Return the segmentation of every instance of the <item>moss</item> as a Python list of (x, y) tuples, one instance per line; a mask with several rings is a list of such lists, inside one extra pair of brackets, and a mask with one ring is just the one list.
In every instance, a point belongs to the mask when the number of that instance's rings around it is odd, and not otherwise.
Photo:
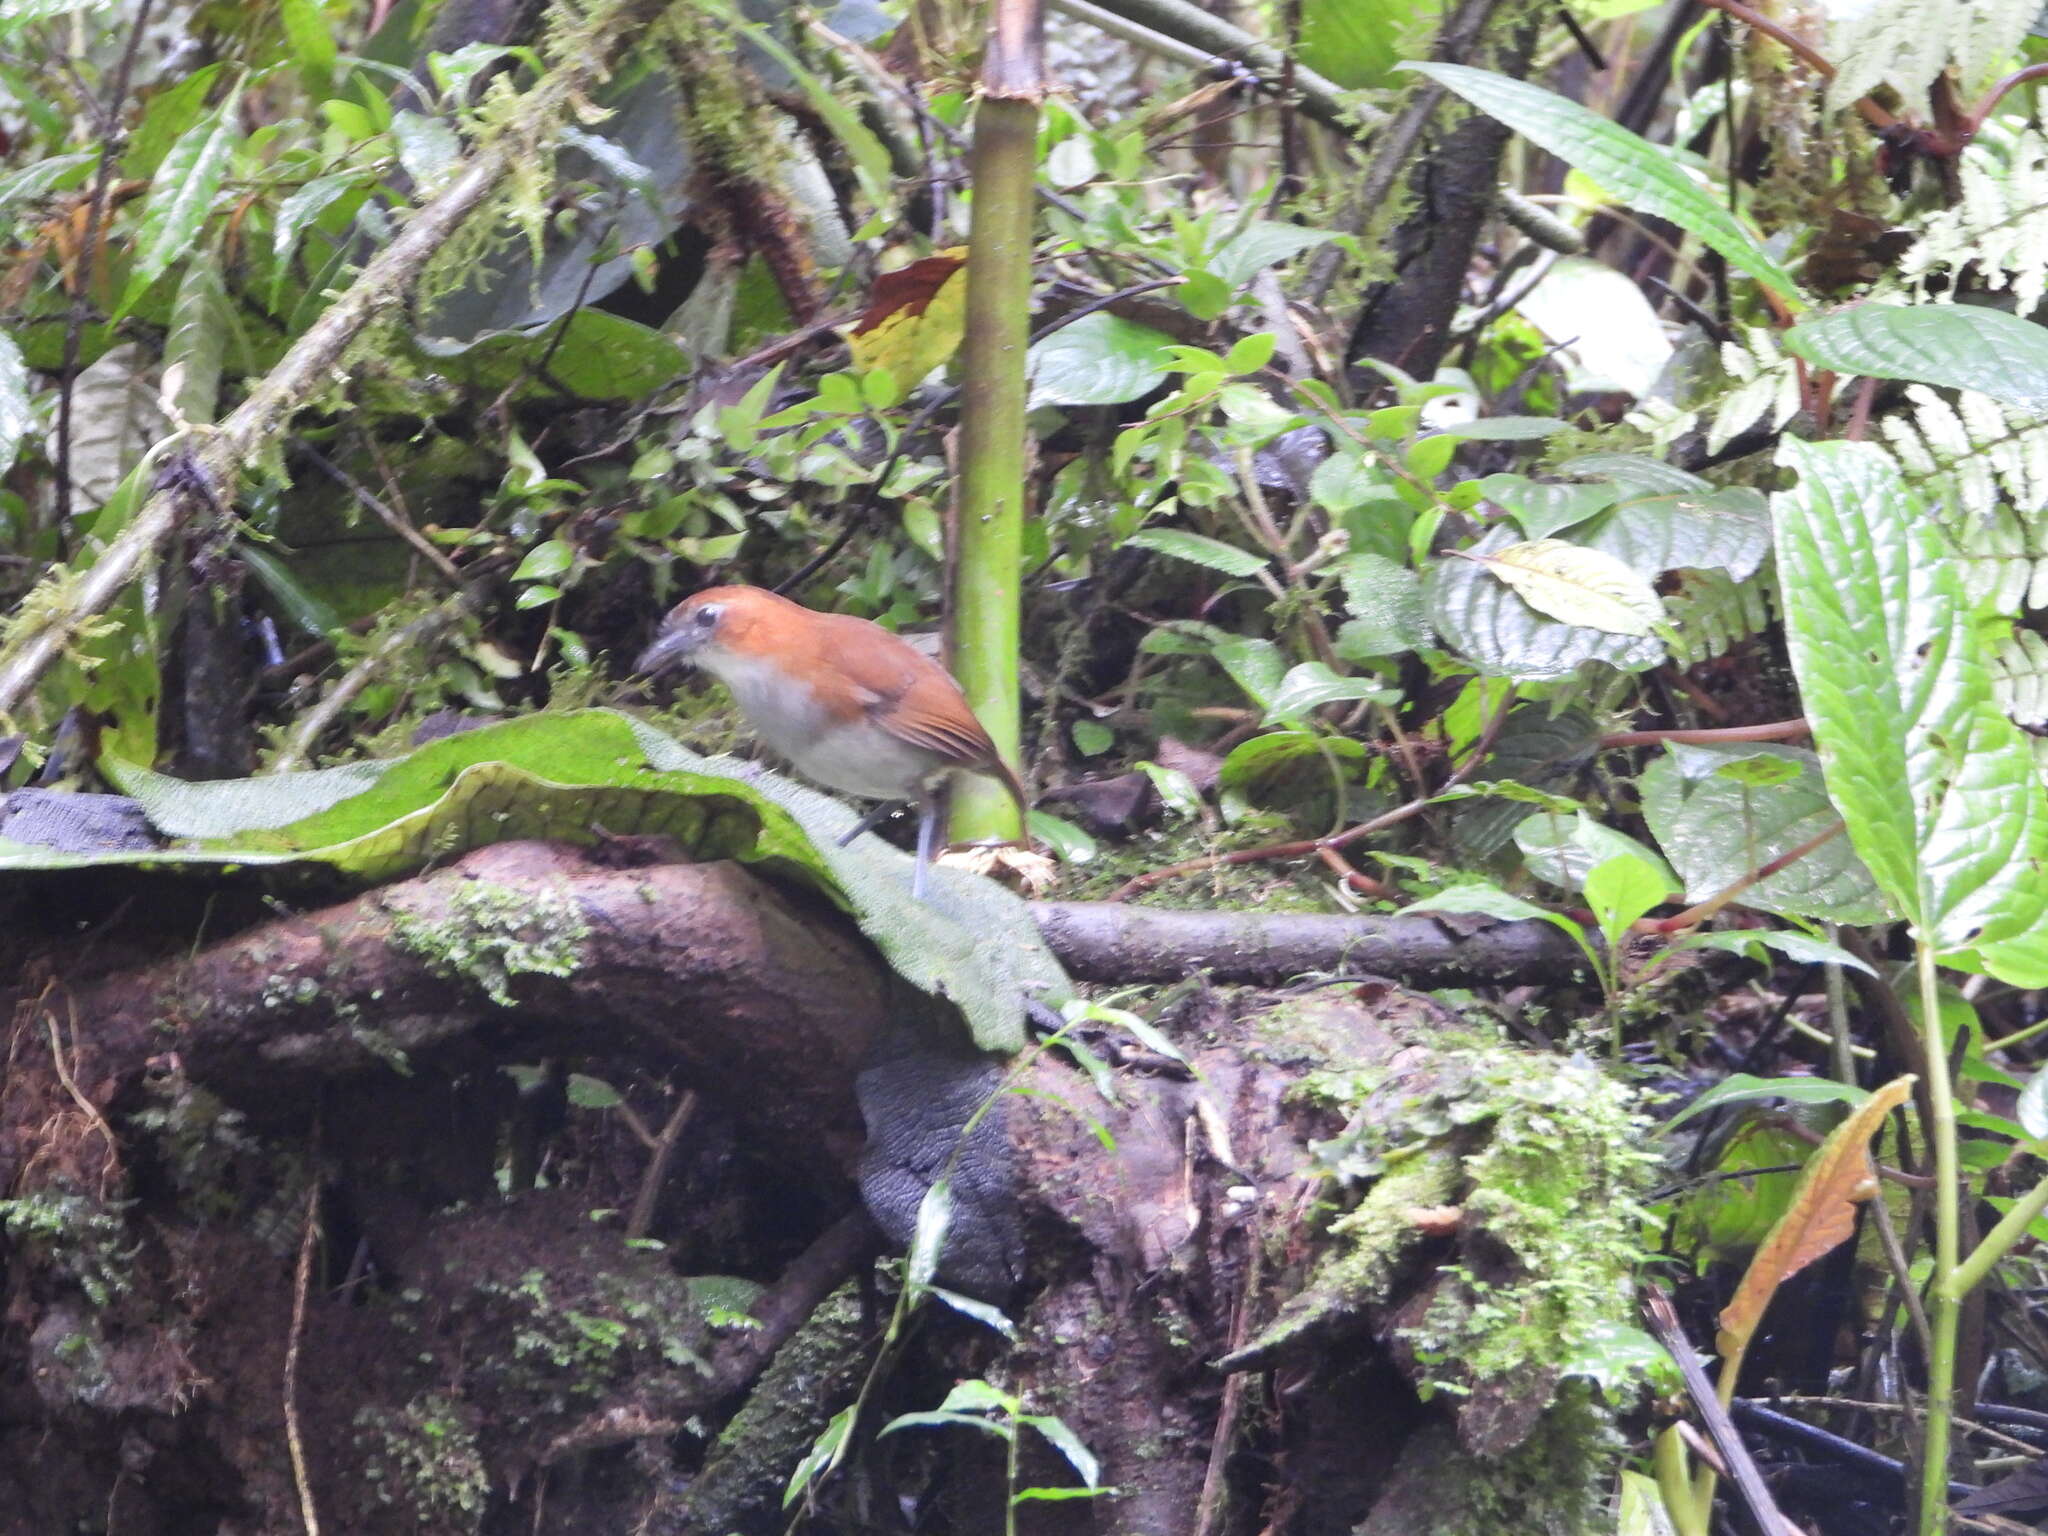
[(436, 974), (473, 983), (499, 1006), (512, 1007), (511, 982), (517, 976), (531, 974), (561, 977), (573, 975), (581, 959), (581, 946), (591, 933), (588, 922), (573, 899), (564, 892), (515, 889), (478, 879), (458, 887), (445, 916), (429, 918), (395, 907), (391, 910), (394, 943), (422, 959)]
[(355, 1415), (357, 1449), (362, 1453), (362, 1474), (380, 1503), (408, 1507), (422, 1531), (472, 1533), (479, 1528), (490, 1490), (490, 1479), (469, 1411), (442, 1394), (430, 1393), (417, 1396), (397, 1412), (367, 1407)]
[(132, 1287), (132, 1265), (140, 1246), (128, 1246), (124, 1212), (130, 1202), (109, 1202), (88, 1195), (48, 1189), (0, 1202), (0, 1226), (9, 1240), (32, 1255), (47, 1271), (76, 1285), (93, 1307), (103, 1309)]

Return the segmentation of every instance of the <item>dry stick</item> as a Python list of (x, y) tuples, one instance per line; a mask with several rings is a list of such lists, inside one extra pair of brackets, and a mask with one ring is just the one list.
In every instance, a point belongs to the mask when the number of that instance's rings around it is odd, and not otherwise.
[(315, 466), (343, 487), (360, 503), (380, 519), (394, 534), (411, 547), (452, 587), (460, 588), (464, 581), (463, 573), (444, 553), (422, 534), (399, 512), (374, 494), (346, 471), (304, 441), (297, 441), (295, 445)]
[(306, 1214), (296, 1268), (292, 1320), (284, 1370), (283, 1411), (293, 1476), (306, 1536), (320, 1536), (320, 1524), (312, 1491), (297, 1405), (297, 1371), (304, 1330), (312, 1264), (318, 1230), (319, 1179), (316, 1175), (310, 1182)]
[[(1237, 1372), (1226, 1377), (1214, 1438), (1197, 1507), (1194, 1536), (1216, 1536), (1228, 1508), (1225, 1481), (1229, 1456), (1240, 1433), (1251, 1372)], [(1255, 1228), (1250, 1235), (1245, 1279), (1239, 1295), (1231, 1333), (1230, 1352), (1236, 1354), (1249, 1342), (1254, 1305), (1262, 1284), (1264, 1247), (1261, 1235)]]
[(1218, 867), (1318, 854), (1324, 847), (1339, 848), (1407, 820), (1427, 809), (1443, 792), (1468, 780), (1484, 760), (1514, 702), (1514, 692), (1509, 690), (1465, 762), (1434, 795), (1424, 795), (1334, 836), (1301, 840), (1226, 853), (1209, 855), (1138, 875), (1111, 893), (1106, 900), (1117, 903), (1176, 876)]
[(1716, 745), (1741, 742), (1770, 742), (1801, 739), (1811, 735), (1811, 725), (1806, 719), (1801, 719), (1736, 727), (1631, 731), (1614, 733), (1601, 737), (1599, 750), (1674, 744), (1693, 745)]
[[(246, 461), (282, 434), (291, 416), (333, 385), (341, 357), (365, 328), (383, 312), (400, 304), (428, 261), (505, 177), (528, 143), (580, 100), (604, 77), (610, 64), (673, 0), (619, 0), (602, 37), (546, 74), (529, 93), (525, 109), (492, 144), (478, 150), (443, 193), (417, 210), (397, 237), (373, 257), (347, 291), (316, 320), (224, 423), (206, 434), (194, 455), (202, 480), (214, 486), (220, 502), (230, 502)], [(45, 615), (0, 647), (0, 719), (12, 713), (88, 622), (111, 606), (161, 549), (178, 525), (185, 497), (177, 486), (153, 490), (132, 520), (85, 573), (55, 572), (24, 600), (19, 611)]]
[(685, 1090), (658, 1137), (651, 1142), (652, 1156), (638, 1188), (624, 1234), (629, 1241), (644, 1239), (650, 1229), (659, 1195), (666, 1181), (682, 1133), (694, 1115), (698, 1102), (696, 1090)]

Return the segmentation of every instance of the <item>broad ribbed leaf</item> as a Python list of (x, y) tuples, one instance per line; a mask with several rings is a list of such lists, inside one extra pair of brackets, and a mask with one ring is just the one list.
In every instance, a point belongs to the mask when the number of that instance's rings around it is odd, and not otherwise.
[[(1785, 442), (1779, 458), (1800, 473), (1799, 486), (1773, 498), (1788, 645), (1831, 796), (1880, 888), (1927, 942), (1949, 951), (2016, 938), (2048, 918), (2048, 886), (2040, 870), (2048, 848), (2048, 801), (2024, 736), (1995, 705), (1959, 572), (1941, 544), (1930, 514), (1887, 456), (1866, 444)], [(2010, 969), (1986, 956), (1995, 973)]]
[(1539, 87), (1492, 71), (1445, 63), (1415, 63), (1411, 66), (1593, 179), (1617, 199), (1641, 211), (1670, 220), (1789, 301), (1798, 302), (1798, 285), (1793, 277), (1728, 211), (1723, 201), (1685, 172), (1670, 149), (1661, 147), (1578, 104)]
[(1517, 591), (1532, 607), (1560, 621), (1621, 635), (1648, 636), (1665, 618), (1661, 602), (1652, 586), (1641, 574), (1611, 555), (1562, 540), (1548, 539), (1514, 544), (1475, 558), (1484, 561), (1490, 571)]
[(2048, 329), (2004, 312), (1975, 305), (1935, 304), (1908, 307), (1865, 303), (1797, 324), (1783, 338), (1788, 351), (1838, 373), (1914, 381), (1970, 390), (2028, 410), (2048, 410)]
[(1163, 350), (1171, 338), (1151, 327), (1104, 312), (1086, 316), (1032, 346), (1028, 362), (1031, 384), (1030, 405), (1061, 404), (1084, 405), (1117, 404), (1137, 399), (1158, 386), (1166, 377), (1166, 357)]
[[(1567, 677), (1587, 661), (1600, 661), (1625, 671), (1643, 671), (1657, 664), (1666, 653), (1663, 643), (1653, 638), (1620, 635), (1562, 622), (1539, 613), (1479, 562), (1454, 557), (1437, 560), (1425, 574), (1424, 591), (1430, 622), (1447, 647), (1471, 663), (1484, 675), (1536, 681)], [(1474, 556), (1489, 556), (1515, 542), (1508, 528), (1495, 528), (1467, 551)]]

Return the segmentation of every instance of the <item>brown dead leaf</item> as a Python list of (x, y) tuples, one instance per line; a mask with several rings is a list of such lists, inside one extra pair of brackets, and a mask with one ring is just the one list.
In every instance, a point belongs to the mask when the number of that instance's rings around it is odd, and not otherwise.
[(1835, 1130), (1809, 1160), (1789, 1206), (1759, 1248), (1730, 1303), (1720, 1314), (1717, 1347), (1724, 1359), (1732, 1359), (1745, 1348), (1781, 1283), (1846, 1240), (1853, 1230), (1856, 1204), (1877, 1192), (1877, 1177), (1869, 1156), (1869, 1143), (1888, 1114), (1905, 1101), (1916, 1079), (1909, 1074), (1879, 1088)]

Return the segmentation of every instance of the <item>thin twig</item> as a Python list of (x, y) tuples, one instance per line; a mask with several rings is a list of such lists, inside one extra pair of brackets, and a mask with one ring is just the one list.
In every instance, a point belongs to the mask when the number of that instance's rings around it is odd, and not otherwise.
[(306, 1536), (320, 1536), (320, 1523), (310, 1481), (309, 1468), (298, 1411), (297, 1372), (304, 1332), (312, 1267), (318, 1232), (318, 1206), (321, 1189), (319, 1177), (310, 1178), (307, 1205), (295, 1274), (293, 1310), (284, 1370), (283, 1412), (295, 1486)]
[(626, 1237), (630, 1240), (644, 1239), (650, 1229), (661, 1190), (665, 1185), (682, 1133), (694, 1115), (698, 1102), (698, 1094), (693, 1090), (686, 1090), (681, 1095), (676, 1106), (653, 1144), (652, 1155), (639, 1185), (626, 1227)]
[(446, 555), (422, 534), (400, 513), (371, 492), (357, 480), (303, 440), (294, 438), (292, 446), (316, 467), (346, 489), (356, 500), (384, 522), (389, 529), (412, 548), (453, 587), (460, 588), (464, 580), (463, 574)]

